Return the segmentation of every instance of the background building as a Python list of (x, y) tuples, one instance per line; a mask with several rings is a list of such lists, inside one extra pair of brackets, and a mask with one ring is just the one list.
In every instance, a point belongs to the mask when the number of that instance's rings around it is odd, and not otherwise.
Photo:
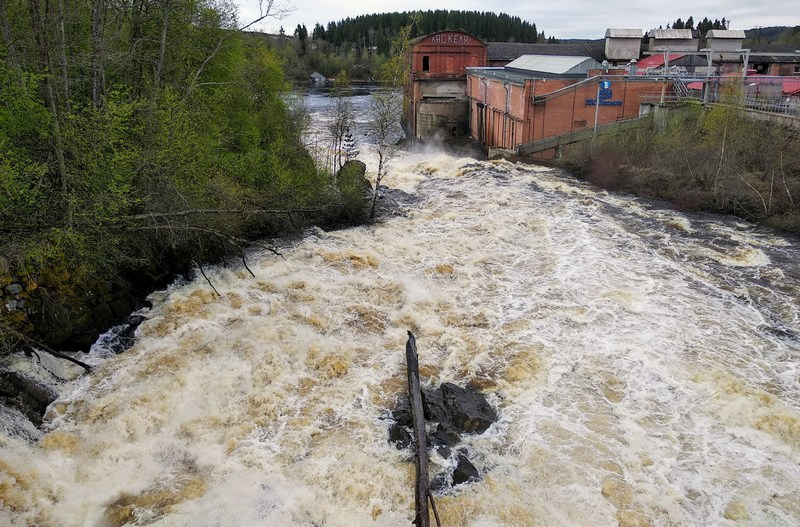
[(459, 31), (446, 31), (424, 36), (417, 40), (412, 49), (411, 56), (411, 70), (405, 89), (406, 112), (404, 125), (407, 135), (418, 139), (441, 138), (466, 135), (468, 131), (468, 115), (469, 107), (466, 91), (466, 83), (467, 67), (484, 66), (487, 62), (486, 45), (474, 36)]

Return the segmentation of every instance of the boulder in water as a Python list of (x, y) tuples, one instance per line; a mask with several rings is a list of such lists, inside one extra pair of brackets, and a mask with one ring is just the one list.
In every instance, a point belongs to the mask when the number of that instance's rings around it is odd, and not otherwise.
[[(497, 419), (497, 413), (488, 402), (483, 394), (469, 388), (463, 388), (451, 383), (443, 383), (439, 388), (422, 390), (422, 404), (426, 423), (436, 423), (435, 430), (427, 434), (428, 446), (443, 458), (451, 460), (451, 469), (435, 476), (432, 484), (434, 489), (441, 490), (450, 485), (456, 485), (480, 480), (479, 471), (469, 459), (464, 448), (453, 451), (460, 443), (462, 434), (484, 433)], [(412, 423), (412, 414), (407, 397), (401, 399), (396, 409), (391, 412), (392, 423), (389, 428), (389, 441), (401, 449), (409, 448), (413, 444)]]

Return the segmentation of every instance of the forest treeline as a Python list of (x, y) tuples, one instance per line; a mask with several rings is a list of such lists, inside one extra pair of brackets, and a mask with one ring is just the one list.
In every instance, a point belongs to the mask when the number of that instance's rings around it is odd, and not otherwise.
[(727, 30), (729, 22), (725, 18), (710, 20), (707, 16), (697, 22), (695, 27), (694, 16), (689, 16), (685, 22), (681, 18), (677, 18), (674, 22), (667, 24), (666, 29), (696, 29), (703, 35), (710, 30)]
[(504, 13), (450, 10), (428, 10), (397, 13), (370, 14), (328, 23), (326, 29), (317, 23), (311, 33), (312, 39), (323, 40), (337, 47), (342, 45), (373, 48), (378, 52), (385, 54), (389, 52), (393, 40), (397, 35), (400, 29), (410, 24), (413, 16), (418, 15), (419, 23), (415, 25), (415, 31), (412, 38), (444, 30), (460, 30), (471, 34), (485, 41), (520, 42), (536, 42), (544, 37), (544, 33), (539, 34), (535, 23), (531, 23)]
[(283, 101), (287, 86), (280, 55), (257, 39), (246, 38), (242, 30), (252, 21), (238, 21), (233, 4), (212, 0), (133, 0), (125, 2), (62, 0), (0, 0), (0, 235), (0, 316), (0, 328), (29, 334), (35, 326), (53, 342), (89, 315), (86, 300), (118, 287), (123, 276), (151, 276), (208, 262), (239, 251), (251, 240), (302, 225), (307, 216), (316, 221), (334, 221), (339, 201), (328, 174), (319, 171), (300, 141), (300, 122)]
[[(331, 22), (324, 26), (318, 23), (310, 30), (303, 24), (293, 29), (292, 37), (271, 39), (283, 57), (292, 76), (298, 80), (306, 80), (309, 74), (316, 71), (331, 79), (342, 70), (352, 79), (368, 80), (377, 78), (381, 65), (390, 54), (392, 45), (403, 27), (413, 26), (412, 38), (444, 30), (457, 30), (469, 33), (486, 42), (548, 42), (544, 32), (539, 33), (535, 24), (504, 13), (450, 10), (428, 10), (364, 15)], [(551, 36), (549, 42), (556, 42)]]
[(773, 27), (758, 27), (746, 31), (747, 42), (751, 44), (770, 44), (792, 46), (800, 47), (800, 25), (792, 27), (779, 26)]
[(605, 189), (628, 192), (641, 196), (670, 202), (678, 209), (732, 214), (749, 221), (795, 234), (800, 234), (800, 133), (796, 130), (753, 118), (735, 107), (719, 105), (706, 109), (700, 104), (688, 103), (680, 109), (671, 110), (667, 119), (660, 123), (656, 120), (655, 127), (643, 127), (598, 139), (597, 144), (573, 147), (564, 158), (563, 164), (585, 179)]

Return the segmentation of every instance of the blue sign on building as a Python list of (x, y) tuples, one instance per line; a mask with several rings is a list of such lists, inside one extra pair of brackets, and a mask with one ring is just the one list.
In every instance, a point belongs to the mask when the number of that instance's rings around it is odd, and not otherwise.
[(598, 104), (602, 106), (623, 106), (623, 100), (612, 100), (613, 93), (610, 87), (611, 83), (610, 81), (603, 81), (600, 83), (599, 96), (599, 103), (595, 98), (586, 99), (585, 105), (593, 106)]

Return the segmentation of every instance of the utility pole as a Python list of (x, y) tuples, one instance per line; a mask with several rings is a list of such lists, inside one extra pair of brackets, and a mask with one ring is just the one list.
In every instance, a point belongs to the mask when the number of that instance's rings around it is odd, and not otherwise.
[(706, 77), (704, 85), (703, 94), (703, 100), (702, 102), (704, 106), (708, 104), (708, 94), (710, 87), (710, 71), (712, 66), (711, 62), (712, 48), (703, 48), (698, 51), (707, 53), (706, 54), (707, 63), (706, 68)]
[[(597, 91), (595, 101), (595, 114), (594, 121), (593, 138), (592, 140), (594, 144), (597, 134), (601, 88), (606, 89), (610, 89), (610, 81), (606, 80), (602, 80), (601, 76), (598, 81)], [(602, 62), (602, 66), (604, 69), (604, 73), (607, 73), (609, 67), (609, 63), (606, 59)]]
[(593, 143), (596, 138), (597, 134), (598, 123), (599, 109), (600, 93), (602, 81), (599, 80), (597, 84), (597, 89), (595, 101), (595, 114), (594, 118), (593, 139)]

